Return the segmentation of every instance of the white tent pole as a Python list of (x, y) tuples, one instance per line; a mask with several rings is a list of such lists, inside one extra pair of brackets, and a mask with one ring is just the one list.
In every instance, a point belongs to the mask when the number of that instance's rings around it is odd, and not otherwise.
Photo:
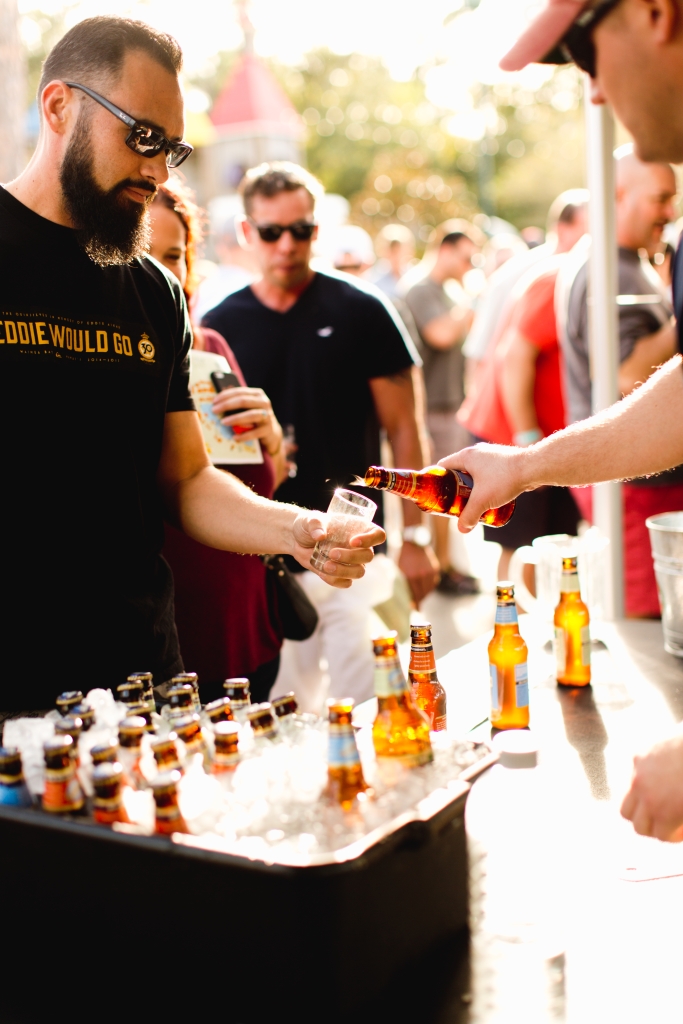
[[(614, 144), (614, 119), (610, 108), (605, 105), (595, 106), (590, 101), (590, 84), (586, 75), (585, 103), (586, 121), (587, 180), (590, 197), (589, 211), (591, 242), (589, 269), (589, 325), (593, 413), (598, 412), (612, 405), (619, 399), (618, 384), (619, 349), (617, 304), (618, 282), (615, 203)], [(605, 615), (610, 621), (624, 616), (623, 538), (622, 488), (620, 483), (603, 483), (593, 487), (593, 505), (594, 523), (610, 541), (609, 552), (610, 563), (607, 584)]]

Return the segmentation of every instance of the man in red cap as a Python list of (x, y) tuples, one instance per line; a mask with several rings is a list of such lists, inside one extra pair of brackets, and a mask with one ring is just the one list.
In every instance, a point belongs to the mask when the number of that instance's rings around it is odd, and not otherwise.
[[(683, 0), (550, 0), (500, 63), (505, 70), (518, 70), (530, 62), (563, 63), (573, 61), (591, 77), (593, 104), (609, 102), (634, 139), (636, 155), (643, 161), (683, 162)], [(680, 354), (673, 357), (627, 398), (596, 416), (576, 423), (528, 448), (480, 444), (440, 460), (445, 467), (467, 471), (476, 480), (472, 496), (458, 523), (461, 531), (470, 532), (486, 508), (499, 506), (523, 491), (546, 485), (577, 486), (611, 480), (641, 477), (660, 472), (683, 462), (683, 373)], [(683, 730), (637, 760), (631, 787), (621, 809), (639, 833), (676, 841), (683, 841)], [(674, 272), (674, 305), (677, 316), (679, 352), (683, 350), (683, 246), (678, 249)]]

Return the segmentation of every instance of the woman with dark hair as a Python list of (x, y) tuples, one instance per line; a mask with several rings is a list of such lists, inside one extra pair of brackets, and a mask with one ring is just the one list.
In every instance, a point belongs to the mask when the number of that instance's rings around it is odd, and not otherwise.
[[(164, 554), (172, 569), (175, 581), (175, 612), (181, 650), (186, 667), (198, 673), (204, 702), (223, 695), (221, 682), (227, 677), (244, 676), (250, 678), (253, 702), (266, 700), (277, 675), (282, 635), (270, 574), (257, 556), (236, 554), (206, 547), (167, 524)], [(287, 473), (280, 426), (262, 389), (248, 388), (229, 345), (216, 331), (194, 325), (194, 348), (223, 356), (243, 386), (232, 389), (230, 407), (241, 412), (224, 416), (225, 424), (247, 427), (240, 440), (257, 439), (263, 452), (263, 463), (231, 466), (229, 470), (257, 493), (269, 498)], [(196, 276), (197, 247), (202, 235), (201, 213), (182, 184), (172, 178), (159, 188), (150, 209), (153, 233), (149, 254), (175, 275), (182, 284), (190, 311), (198, 282)]]

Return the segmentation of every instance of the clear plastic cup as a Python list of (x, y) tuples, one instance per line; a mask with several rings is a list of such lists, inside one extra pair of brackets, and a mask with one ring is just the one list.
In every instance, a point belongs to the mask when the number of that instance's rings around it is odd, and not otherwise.
[[(311, 566), (321, 572), (332, 548), (337, 547), (348, 547), (351, 538), (366, 531), (378, 507), (374, 502), (360, 494), (349, 490), (337, 488), (327, 510), (329, 517), (327, 535), (315, 545), (311, 559)], [(364, 527), (360, 521), (365, 520), (368, 525)]]

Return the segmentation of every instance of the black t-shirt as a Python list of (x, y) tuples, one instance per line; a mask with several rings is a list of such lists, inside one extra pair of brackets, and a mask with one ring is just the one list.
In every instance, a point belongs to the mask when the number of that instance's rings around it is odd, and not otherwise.
[(40, 217), (0, 187), (0, 364), (4, 380), (0, 417), (3, 446), (3, 499), (0, 505), (0, 575), (4, 596), (0, 633), (0, 710), (50, 707), (60, 690), (119, 685), (131, 671), (150, 670), (160, 683), (182, 667), (173, 618), (173, 590), (170, 570), (159, 554), (163, 541), (162, 511), (155, 478), (159, 461), (165, 412), (193, 409), (188, 387), (190, 329), (183, 294), (176, 280), (151, 259), (135, 260), (131, 265), (102, 268), (94, 264), (77, 244), (73, 231)]
[[(283, 314), (261, 304), (249, 286), (231, 295), (204, 317), (203, 323), (221, 333), (235, 353), (249, 386), (261, 387), (271, 399), (275, 414), (284, 428), (291, 424), (295, 429), (297, 476), (286, 480), (275, 493), (278, 500), (325, 511), (335, 487), (348, 485), (381, 457), (379, 428), (368, 380), (389, 376), (420, 362), (413, 345), (395, 311), (374, 287), (339, 274), (316, 273), (311, 283), (292, 308)], [(381, 501), (374, 521), (382, 523)], [(367, 492), (377, 502), (377, 491)]]

